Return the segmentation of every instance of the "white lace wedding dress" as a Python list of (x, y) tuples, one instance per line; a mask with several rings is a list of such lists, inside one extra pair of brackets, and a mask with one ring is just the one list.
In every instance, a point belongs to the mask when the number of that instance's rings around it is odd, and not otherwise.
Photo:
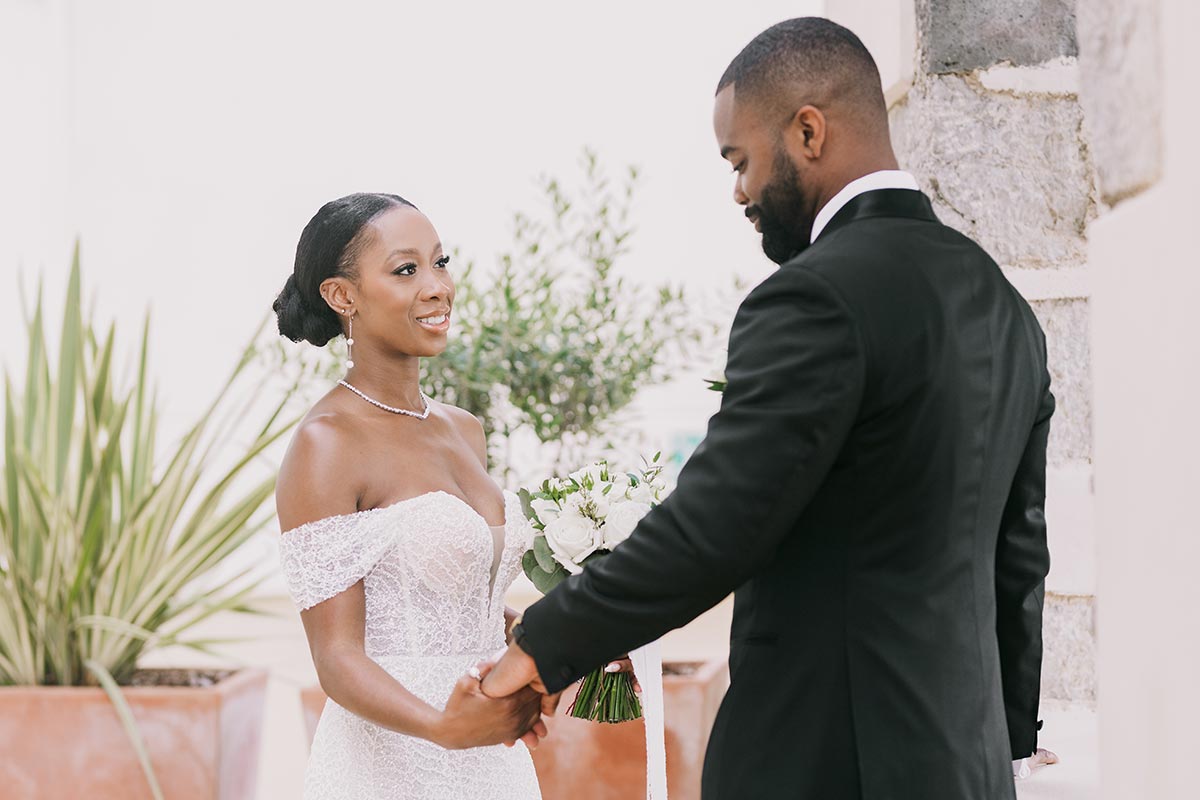
[[(326, 518), (291, 529), (280, 540), (283, 571), (294, 601), (303, 611), (364, 580), (366, 607), (365, 642), (367, 654), (413, 694), (441, 710), (455, 683), (470, 667), (504, 647), (504, 594), (515, 578), (533, 533), (514, 494), (506, 491), (503, 542), (494, 579), (498, 543), (486, 521), (471, 506), (455, 496), (439, 490), (385, 507)], [(511, 749), (501, 745), (457, 751), (380, 727), (353, 714), (328, 700), (313, 741), (305, 779), (304, 800), (486, 800), (539, 800), (540, 794), (530, 755), (521, 742)]]

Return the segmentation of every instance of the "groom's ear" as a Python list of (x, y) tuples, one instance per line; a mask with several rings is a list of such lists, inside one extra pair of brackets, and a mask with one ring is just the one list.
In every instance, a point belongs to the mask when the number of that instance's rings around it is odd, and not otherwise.
[(802, 158), (808, 160), (815, 160), (821, 157), (827, 134), (827, 121), (823, 112), (814, 106), (806, 104), (797, 110), (785, 128), (784, 133), (784, 140), (789, 151), (793, 158)]

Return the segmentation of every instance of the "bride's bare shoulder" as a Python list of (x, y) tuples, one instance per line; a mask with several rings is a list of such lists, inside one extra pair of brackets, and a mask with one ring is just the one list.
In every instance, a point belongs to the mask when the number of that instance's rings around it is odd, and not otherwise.
[(454, 425), (459, 434), (464, 438), (478, 456), (484, 460), (486, 469), (486, 452), (487, 446), (485, 430), (481, 421), (470, 412), (455, 406), (439, 402), (439, 408)]
[(281, 464), (276, 489), (277, 509), (281, 530), (286, 531), (305, 523), (331, 516), (356, 512), (361, 489), (354, 463), (355, 445), (359, 432), (352, 416), (318, 404), (298, 425)]

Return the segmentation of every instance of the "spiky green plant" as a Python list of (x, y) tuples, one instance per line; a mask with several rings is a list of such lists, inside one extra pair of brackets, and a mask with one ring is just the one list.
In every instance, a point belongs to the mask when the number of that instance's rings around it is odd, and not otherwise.
[(262, 399), (236, 389), (244, 384), (253, 349), (248, 348), (209, 406), (161, 463), (158, 438), (160, 418), (148, 371), (149, 316), (144, 325), (133, 377), (120, 382), (114, 367), (115, 329), (112, 325), (100, 336), (82, 310), (79, 260), (77, 247), (67, 289), (57, 363), (48, 352), (41, 289), (27, 318), (28, 358), (23, 386), (16, 386), (5, 369), (3, 486), (0, 490), (0, 685), (102, 685), (107, 688), (128, 682), (142, 656), (151, 648), (177, 644), (208, 651), (216, 642), (188, 637), (196, 624), (226, 610), (251, 611), (248, 601), (260, 578), (249, 569), (214, 585), (212, 571), (273, 518), (266, 502), (273, 492), (274, 476), (251, 475), (255, 458), (290, 429), (296, 420), (284, 418), (289, 391), (263, 411), (263, 423), (230, 457), (230, 444)]

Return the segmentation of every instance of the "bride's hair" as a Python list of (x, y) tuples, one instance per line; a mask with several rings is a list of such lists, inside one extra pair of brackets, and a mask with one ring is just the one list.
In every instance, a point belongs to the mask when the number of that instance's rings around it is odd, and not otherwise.
[(297, 246), (294, 268), (272, 306), (276, 314), (280, 334), (296, 342), (307, 341), (317, 346), (323, 346), (331, 339), (342, 334), (341, 322), (336, 312), (326, 303), (318, 288), (327, 278), (339, 276), (355, 278), (355, 260), (369, 240), (369, 223), (385, 211), (398, 206), (417, 208), (399, 195), (372, 193), (356, 193), (325, 203), (304, 228)]

